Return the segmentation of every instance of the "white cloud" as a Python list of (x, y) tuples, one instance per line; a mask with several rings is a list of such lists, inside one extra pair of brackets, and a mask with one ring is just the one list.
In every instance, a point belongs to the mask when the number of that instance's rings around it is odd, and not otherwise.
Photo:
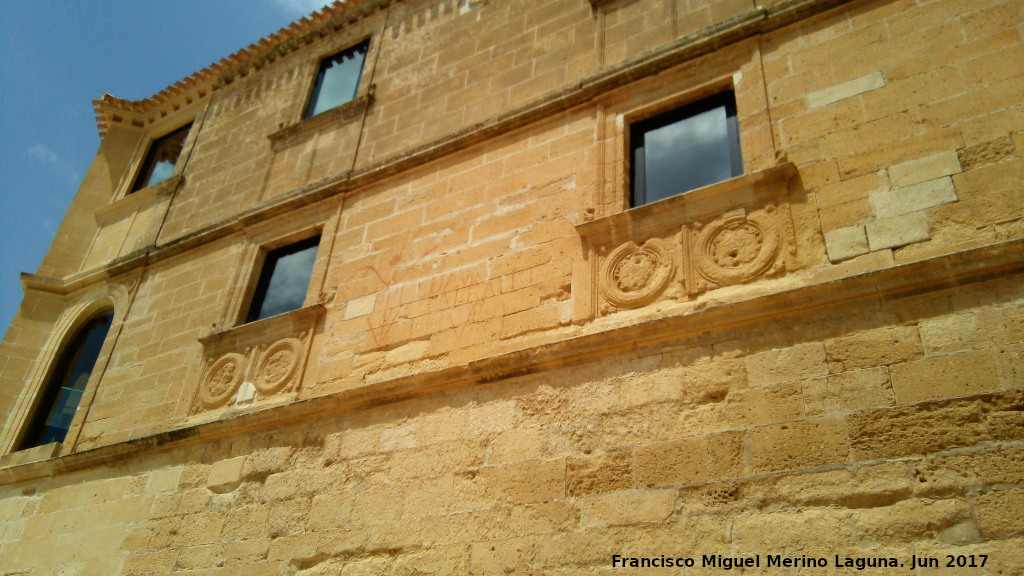
[(308, 15), (332, 3), (334, 0), (273, 0), (273, 2), (293, 18), (297, 18)]
[(59, 159), (56, 153), (43, 144), (37, 144), (30, 147), (27, 151), (30, 155), (38, 160), (48, 164), (57, 164)]
[(73, 167), (45, 145), (40, 143), (32, 146), (27, 149), (29, 156), (48, 166), (48, 171), (65, 179), (67, 183), (74, 187), (80, 183), (82, 178), (81, 173), (73, 168)]

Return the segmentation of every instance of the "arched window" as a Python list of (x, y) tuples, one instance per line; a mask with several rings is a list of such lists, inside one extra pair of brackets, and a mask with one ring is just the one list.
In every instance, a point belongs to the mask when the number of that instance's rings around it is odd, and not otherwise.
[(19, 449), (25, 449), (56, 442), (63, 442), (68, 431), (113, 319), (113, 310), (104, 310), (93, 317), (78, 330), (59, 355)]

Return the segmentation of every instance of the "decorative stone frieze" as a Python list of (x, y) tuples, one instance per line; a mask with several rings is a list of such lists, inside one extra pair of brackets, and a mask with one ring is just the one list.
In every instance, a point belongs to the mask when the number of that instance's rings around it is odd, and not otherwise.
[(780, 251), (783, 241), (780, 231), (779, 212), (774, 202), (770, 202), (759, 209), (749, 212), (741, 207), (709, 222), (697, 221), (684, 227), (685, 245), (683, 258), (687, 268), (684, 277), (688, 294), (694, 295), (715, 288), (748, 282), (761, 276), (782, 271), (785, 266), (785, 259), (780, 257)]
[(660, 300), (685, 301), (709, 290), (751, 282), (764, 277), (780, 274), (792, 269), (797, 248), (789, 206), (789, 182), (796, 173), (795, 165), (786, 162), (766, 170), (739, 177), (578, 225), (577, 230), (583, 240), (585, 261), (574, 267), (574, 320), (582, 322), (623, 309), (638, 308)]
[(297, 392), (300, 388), (306, 362), (309, 355), (315, 327), (324, 310), (322, 305), (316, 304), (298, 310), (247, 324), (208, 336), (200, 340), (203, 346), (203, 365), (190, 413), (194, 414), (228, 406), (242, 406), (276, 396)]

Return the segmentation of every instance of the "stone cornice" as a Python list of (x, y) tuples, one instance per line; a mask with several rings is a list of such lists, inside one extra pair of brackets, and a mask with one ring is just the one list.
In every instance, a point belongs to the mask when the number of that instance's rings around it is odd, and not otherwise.
[(126, 100), (107, 94), (93, 102), (100, 138), (104, 137), (111, 123), (128, 119), (140, 123), (143, 116), (156, 112), (164, 114), (205, 98), (215, 90), (239, 77), (307, 44), (331, 30), (354, 24), (368, 15), (391, 4), (391, 0), (337, 0), (331, 4), (216, 62), (165, 88), (152, 97), (136, 101)]
[(672, 346), (684, 346), (710, 332), (754, 326), (768, 320), (793, 320), (848, 305), (873, 300), (884, 306), (902, 297), (949, 289), (1024, 273), (1024, 238), (858, 275), (726, 303), (713, 303), (701, 308), (520, 349), (460, 365), (369, 384), (323, 396), (160, 433), (141, 438), (36, 462), (19, 462), (0, 469), (0, 484), (10, 484), (67, 473), (154, 450), (173, 449), (197, 442), (243, 434), (251, 430), (272, 428), (327, 414), (358, 410), (436, 394), (440, 391), (488, 383), (572, 365), (638, 349), (651, 349), (671, 341)]

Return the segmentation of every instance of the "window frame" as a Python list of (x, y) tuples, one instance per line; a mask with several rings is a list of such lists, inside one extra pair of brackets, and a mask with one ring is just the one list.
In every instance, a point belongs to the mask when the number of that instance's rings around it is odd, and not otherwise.
[[(145, 152), (125, 195), (131, 195), (143, 190), (154, 187), (171, 179), (180, 172), (179, 162), (185, 154), (195, 122), (193, 119), (186, 123), (155, 138), (149, 138)], [(179, 152), (171, 175), (159, 182), (150, 185), (148, 182), (157, 164), (155, 156), (159, 151), (158, 146), (180, 133), (184, 133)]]
[[(29, 451), (49, 445), (59, 445), (67, 449), (69, 437), (74, 442), (81, 424), (78, 412), (82, 407), (91, 405), (91, 398), (95, 391), (93, 387), (97, 378), (101, 376), (109, 359), (110, 336), (117, 333), (119, 320), (116, 308), (109, 302), (101, 301), (87, 307), (88, 311), (76, 315), (81, 321), (73, 323), (63, 334), (55, 348), (56, 352), (45, 359), (45, 369), (39, 376), (32, 378), (39, 383), (34, 385), (29, 408), (18, 425), (16, 435), (10, 447), (10, 453)], [(77, 402), (70, 421), (62, 439), (42, 442), (46, 426), (60, 398), (60, 393), (67, 383), (96, 323), (104, 319), (108, 320), (107, 328), (96, 349), (96, 353)]]
[[(629, 164), (628, 175), (628, 208), (635, 208), (670, 197), (686, 193), (699, 188), (743, 175), (744, 171), (741, 136), (734, 88), (729, 86), (706, 95), (677, 104), (667, 109), (663, 108), (645, 116), (628, 120), (626, 128), (626, 155)], [(730, 146), (729, 155), (731, 177), (707, 183), (660, 198), (648, 201), (646, 185), (646, 163), (643, 153), (646, 148), (644, 134), (688, 119), (723, 106), (726, 112), (726, 136)]]
[[(302, 114), (302, 119), (310, 119), (341, 107), (359, 98), (364, 86), (363, 75), (366, 70), (366, 64), (372, 49), (370, 37), (366, 37), (342, 49), (323, 56), (317, 62), (316, 72), (313, 76), (313, 81), (307, 95)], [(351, 52), (359, 52), (361, 47), (362, 58), (353, 95), (350, 99), (314, 113), (326, 73), (330, 68), (327, 64), (333, 59)]]
[[(294, 311), (303, 307), (308, 299), (312, 281), (315, 275), (323, 237), (320, 230), (316, 230), (312, 235), (273, 247), (263, 247), (260, 251), (260, 256), (258, 264), (254, 269), (255, 274), (255, 283), (247, 305), (241, 323), (246, 324)], [(278, 262), (281, 258), (301, 252), (310, 248), (315, 248), (314, 258), (309, 271), (309, 277), (303, 303), (294, 308), (280, 312), (271, 316), (260, 316)]]

